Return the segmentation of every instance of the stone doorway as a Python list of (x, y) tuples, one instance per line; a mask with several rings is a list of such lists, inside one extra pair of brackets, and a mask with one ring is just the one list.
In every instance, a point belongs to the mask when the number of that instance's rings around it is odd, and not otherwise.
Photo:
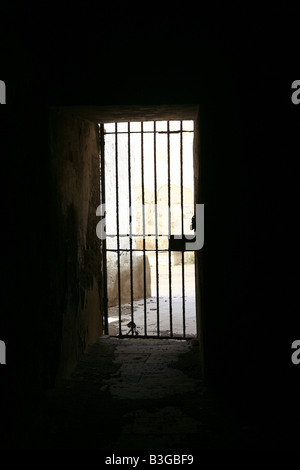
[(184, 120), (158, 120), (106, 122), (100, 124), (101, 142), (101, 185), (104, 205), (103, 214), (105, 266), (107, 293), (107, 306), (103, 331), (111, 336), (130, 336), (183, 339), (197, 336), (195, 288), (195, 261), (194, 252), (187, 249), (186, 236), (192, 237), (194, 233), (191, 222), (194, 213), (194, 179), (193, 156), (194, 121), (190, 119)]

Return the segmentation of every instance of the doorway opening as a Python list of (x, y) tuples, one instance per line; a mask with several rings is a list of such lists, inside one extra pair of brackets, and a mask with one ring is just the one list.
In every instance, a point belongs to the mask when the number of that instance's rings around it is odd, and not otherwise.
[(187, 339), (197, 337), (196, 293), (195, 274), (195, 253), (186, 241), (192, 239), (195, 234), (194, 220), (195, 208), (194, 179), (194, 119), (143, 119), (123, 121), (104, 121), (99, 124), (101, 153), (101, 187), (103, 224), (105, 235), (102, 240), (103, 266), (105, 290), (103, 324), (104, 333), (110, 336)]

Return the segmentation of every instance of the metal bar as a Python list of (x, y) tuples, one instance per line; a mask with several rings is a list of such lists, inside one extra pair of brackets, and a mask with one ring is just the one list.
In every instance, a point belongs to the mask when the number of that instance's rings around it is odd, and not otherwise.
[[(109, 334), (108, 327), (108, 310), (107, 287), (107, 262), (106, 243), (106, 239), (101, 240), (102, 246), (102, 269), (103, 293), (103, 326), (104, 334), (107, 335)], [(105, 151), (104, 130), (104, 126), (102, 123), (100, 126), (100, 191), (101, 201), (100, 201), (103, 206), (105, 205)]]
[[(184, 201), (183, 192), (183, 145), (182, 132), (180, 134), (180, 176), (181, 198), (181, 234), (183, 238), (184, 232), (184, 216), (183, 205)], [(184, 251), (182, 251), (182, 302), (183, 324), (183, 336), (185, 339), (186, 333), (186, 328), (185, 307), (185, 268), (184, 263), (185, 259), (184, 255)], [(180, 122), (180, 130), (182, 131), (182, 119)]]
[(145, 336), (147, 336), (147, 316), (146, 293), (146, 264), (145, 241), (145, 210), (144, 177), (144, 149), (143, 126), (143, 120), (141, 123), (141, 167), (142, 189), (142, 208), (143, 230), (143, 270), (144, 292), (144, 328)]
[[(135, 252), (143, 252), (143, 247), (142, 249), (138, 249), (132, 248), (132, 251)], [(119, 250), (117, 249), (113, 249), (107, 248), (106, 251), (112, 252), (116, 252)], [(171, 251), (167, 248), (168, 249), (160, 249), (157, 251), (162, 252), (167, 252)], [(128, 252), (131, 250), (129, 249), (120, 249), (121, 252)], [(156, 252), (156, 248), (152, 248), (154, 249), (147, 249), (147, 251)]]
[[(130, 235), (130, 233), (126, 233), (128, 234), (119, 234), (119, 237), (129, 237)], [(156, 237), (156, 235), (155, 233), (151, 234), (153, 233), (149, 234), (145, 234), (145, 237), (151, 237), (149, 236)], [(169, 237), (169, 234), (158, 234), (159, 237)], [(110, 237), (113, 238), (117, 235), (113, 234), (106, 234), (106, 237)], [(131, 236), (134, 237), (139, 237), (142, 235), (138, 234), (135, 234), (131, 233)]]
[[(130, 135), (130, 122), (128, 122), (128, 181), (129, 203), (129, 231), (130, 259), (130, 297), (131, 301), (130, 305), (131, 309), (131, 322), (134, 323), (134, 319), (133, 296), (133, 259), (132, 254), (133, 256), (132, 245), (132, 228), (131, 221), (132, 223), (131, 210), (132, 203), (131, 192), (131, 158)], [(134, 333), (132, 328), (132, 330), (132, 336)]]
[[(157, 133), (161, 134), (174, 133), (178, 133), (182, 132), (179, 130), (170, 131), (172, 130), (168, 131), (157, 131)], [(185, 133), (190, 133), (195, 132), (192, 130), (183, 130), (181, 131)], [(139, 134), (142, 132), (140, 131), (131, 131), (130, 134)], [(142, 134), (153, 133), (153, 131), (148, 131), (144, 130)], [(127, 131), (119, 131), (116, 133), (121, 134), (127, 134)], [(105, 134), (113, 134), (116, 132), (105, 132)]]
[[(157, 339), (157, 336), (155, 335), (143, 335), (139, 334), (131, 337), (130, 335), (130, 338), (137, 339), (145, 338), (146, 339)], [(186, 336), (185, 338), (182, 336), (176, 336), (178, 335), (172, 337), (175, 340), (180, 340), (182, 341), (183, 339), (188, 340), (190, 341), (195, 339), (195, 336)], [(120, 338), (128, 338), (129, 335), (125, 334), (121, 334), (123, 335), (110, 335), (111, 337)], [(170, 336), (164, 336), (162, 335), (158, 338), (161, 339), (170, 339)]]
[(157, 199), (157, 172), (156, 149), (156, 121), (154, 121), (154, 142), (153, 140), (154, 148), (154, 187), (155, 217), (155, 243), (156, 265), (156, 284), (157, 306), (157, 335), (158, 337), (160, 333), (159, 322), (160, 317), (159, 316), (159, 273), (158, 252), (158, 222)]
[[(163, 134), (180, 134), (181, 132), (181, 130), (168, 130), (166, 131), (158, 131), (158, 133)], [(190, 131), (183, 131), (186, 132), (192, 132)]]
[[(170, 136), (169, 121), (167, 121), (167, 140), (168, 148), (167, 152), (168, 166), (168, 226), (169, 238), (171, 234), (171, 205), (170, 182)], [(168, 262), (169, 266), (169, 304), (170, 326), (170, 336), (172, 339), (173, 335), (173, 330), (172, 307), (172, 280), (171, 257), (171, 250), (169, 250)]]
[(119, 193), (118, 189), (119, 189), (118, 166), (118, 140), (117, 127), (117, 123), (115, 123), (115, 158), (116, 180), (116, 214), (117, 236), (117, 257), (118, 279), (118, 299), (119, 321), (119, 334), (122, 335), (121, 326), (121, 292), (120, 269), (120, 250), (119, 227)]

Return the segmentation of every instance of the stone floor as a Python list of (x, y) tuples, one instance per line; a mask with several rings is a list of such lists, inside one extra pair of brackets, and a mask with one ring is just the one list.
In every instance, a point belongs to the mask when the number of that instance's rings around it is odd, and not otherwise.
[[(184, 297), (185, 311), (185, 332), (183, 325), (183, 307), (182, 284), (182, 266), (178, 265), (172, 266), (172, 333), (174, 337), (185, 337), (192, 338), (197, 336), (195, 294), (195, 273), (193, 264), (185, 264), (185, 293)], [(147, 320), (146, 331), (148, 336), (157, 336), (158, 326), (160, 335), (170, 337), (170, 315), (169, 292), (169, 275), (168, 266), (162, 265), (160, 268), (159, 293), (158, 300), (156, 294), (156, 282), (155, 271), (152, 265), (151, 272), (151, 286), (152, 296), (146, 299), (146, 316)], [(133, 301), (134, 321), (137, 333), (141, 335), (145, 335), (144, 307), (144, 299)], [(108, 308), (109, 335), (114, 336), (119, 336), (119, 310), (118, 306), (112, 306)], [(131, 320), (131, 304), (127, 303), (122, 303), (121, 308), (121, 326), (122, 334), (125, 335), (129, 332), (128, 324)], [(159, 323), (156, 315), (159, 307)]]
[(215, 449), (241, 449), (256, 446), (263, 437), (240, 420), (233, 410), (229, 410), (217, 393), (207, 390), (203, 385), (200, 372), (200, 355), (197, 341), (145, 339), (138, 338), (121, 339), (104, 336), (97, 341), (82, 358), (72, 376), (58, 387), (49, 391), (39, 407), (39, 411), (24, 431), (21, 441), (20, 449), (61, 450), (97, 450), (108, 455), (114, 452), (137, 451), (167, 451), (175, 453), (197, 453), (202, 450)]

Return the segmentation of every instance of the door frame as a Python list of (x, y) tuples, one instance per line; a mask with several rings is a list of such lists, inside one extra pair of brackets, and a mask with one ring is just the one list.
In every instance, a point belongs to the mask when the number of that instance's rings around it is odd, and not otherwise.
[[(101, 131), (101, 126), (107, 122), (123, 122), (153, 120), (194, 120), (194, 146), (193, 150), (194, 172), (194, 206), (203, 203), (202, 198), (202, 183), (200, 146), (199, 113), (199, 105), (190, 104), (186, 105), (156, 105), (138, 106), (140, 105), (126, 106), (122, 105), (118, 106), (91, 107), (87, 108), (92, 120), (98, 120), (99, 125), (100, 147), (100, 171), (105, 185), (105, 178), (102, 172), (104, 168), (104, 143), (102, 138), (103, 134), (103, 126)], [(199, 341), (202, 352), (201, 356), (203, 362), (203, 331), (202, 324), (203, 286), (203, 257), (200, 249), (195, 252), (195, 279), (196, 313), (196, 322), (197, 340)], [(108, 306), (107, 291), (106, 260), (106, 241), (102, 239), (101, 244), (102, 263), (101, 268), (103, 284), (102, 313), (103, 333), (108, 336)], [(101, 204), (105, 204), (105, 186), (100, 182), (100, 190)]]

